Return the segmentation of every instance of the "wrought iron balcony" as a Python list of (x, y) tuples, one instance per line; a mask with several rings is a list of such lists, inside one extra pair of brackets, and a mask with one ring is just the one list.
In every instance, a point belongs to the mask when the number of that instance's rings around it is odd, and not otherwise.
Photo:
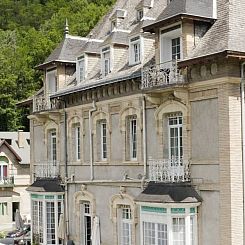
[(0, 177), (0, 186), (4, 187), (8, 187), (9, 185), (9, 187), (14, 186), (14, 177), (12, 176), (8, 177)]
[(184, 160), (181, 158), (173, 158), (171, 159), (161, 159), (163, 160), (150, 159), (148, 160), (149, 168), (149, 179), (150, 181), (163, 182), (167, 183), (170, 182), (186, 182), (190, 181), (190, 169), (189, 162)]
[(37, 95), (39, 96), (34, 96), (33, 101), (33, 112), (38, 112), (50, 110), (55, 109), (59, 109), (60, 105), (59, 101), (56, 99), (50, 99), (50, 98), (49, 94), (48, 96), (42, 95)]
[(35, 163), (34, 166), (34, 177), (37, 178), (53, 178), (58, 177), (60, 173), (59, 172), (59, 162), (55, 161), (46, 161), (48, 162), (43, 162)]
[(149, 88), (165, 86), (173, 84), (183, 84), (184, 82), (184, 78), (182, 74), (181, 75), (181, 71), (178, 67), (177, 60), (172, 60), (174, 61), (169, 61), (164, 63), (151, 65), (143, 67), (142, 74), (142, 89), (149, 89)]

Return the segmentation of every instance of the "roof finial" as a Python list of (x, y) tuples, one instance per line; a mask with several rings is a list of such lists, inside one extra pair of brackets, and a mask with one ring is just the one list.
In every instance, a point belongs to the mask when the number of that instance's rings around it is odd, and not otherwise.
[(69, 34), (69, 27), (67, 17), (66, 20), (65, 27), (64, 31), (65, 37)]

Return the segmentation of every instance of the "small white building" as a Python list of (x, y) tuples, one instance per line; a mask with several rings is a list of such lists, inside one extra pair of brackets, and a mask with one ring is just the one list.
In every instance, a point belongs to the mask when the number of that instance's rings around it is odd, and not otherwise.
[(15, 213), (17, 209), (20, 210), (20, 214), (26, 223), (30, 218), (30, 199), (29, 195), (26, 191), (27, 186), (29, 185), (30, 179), (30, 133), (19, 130), (18, 132), (0, 132), (0, 231), (5, 231), (13, 229), (14, 225)]

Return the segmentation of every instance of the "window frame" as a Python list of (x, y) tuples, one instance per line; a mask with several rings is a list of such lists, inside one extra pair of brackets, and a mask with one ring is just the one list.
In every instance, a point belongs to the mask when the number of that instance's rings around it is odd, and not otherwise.
[[(112, 50), (110, 46), (104, 48), (102, 48), (101, 53), (101, 65), (102, 73), (103, 77), (105, 77), (111, 73), (112, 69), (111, 63), (112, 61), (111, 57)], [(108, 57), (105, 56), (108, 55)]]
[(107, 153), (108, 155), (107, 146), (107, 125), (106, 121), (102, 120), (100, 123), (100, 139), (101, 155), (101, 159), (102, 161), (106, 161), (107, 159)]
[(55, 129), (53, 129), (49, 131), (50, 143), (50, 160), (54, 167), (55, 165), (56, 167), (57, 161), (57, 130)]
[[(132, 65), (140, 64), (142, 62), (143, 52), (143, 43), (142, 38), (141, 36), (138, 36), (130, 38), (129, 49), (129, 64)], [(137, 47), (138, 51), (138, 53), (136, 57), (135, 47)]]
[(132, 116), (128, 118), (129, 122), (129, 140), (129, 152), (130, 160), (137, 160), (137, 118), (136, 116)]
[[(84, 236), (83, 243), (84, 241), (84, 245), (92, 245), (91, 235), (92, 233), (92, 218), (91, 207), (91, 203), (88, 201), (84, 201), (81, 203), (82, 209), (82, 215), (83, 223), (82, 227)], [(90, 220), (90, 236), (88, 234), (88, 228), (89, 218)], [(90, 240), (88, 240), (88, 238), (89, 236), (90, 238)], [(86, 211), (87, 209), (88, 206), (88, 212)]]
[[(180, 245), (198, 245), (198, 241), (197, 236), (198, 238), (197, 219), (197, 208), (199, 203), (185, 205), (180, 208), (180, 206), (168, 206), (153, 204), (144, 203), (140, 207), (140, 216), (141, 222), (140, 227), (141, 245), (147, 245), (150, 243), (145, 243), (144, 223), (149, 222), (155, 224), (155, 226), (159, 224), (167, 224), (167, 240), (166, 245), (174, 245), (173, 222), (174, 219), (184, 219), (184, 242)], [(147, 211), (149, 210), (143, 211), (142, 208), (146, 206), (144, 205), (151, 206), (152, 211)], [(157, 244), (157, 238), (159, 238), (157, 235), (157, 230), (155, 230), (155, 234), (154, 236), (156, 243), (150, 242), (151, 245)], [(192, 213), (190, 210), (194, 208), (196, 212)], [(193, 226), (191, 226), (191, 219), (193, 219)], [(159, 211), (161, 208), (165, 212)], [(177, 210), (176, 213), (171, 210)], [(181, 212), (184, 208), (185, 212)], [(180, 212), (177, 211), (180, 210)]]
[[(175, 113), (173, 114), (169, 114), (167, 118), (168, 122), (168, 143), (169, 155), (169, 159), (179, 159), (183, 158), (183, 117), (182, 113)], [(175, 134), (177, 132), (177, 144), (176, 146), (174, 141), (174, 145), (172, 145), (171, 134), (172, 131)], [(170, 124), (170, 120), (174, 120), (178, 122), (175, 124)], [(172, 148), (173, 150), (175, 152), (172, 152)], [(176, 152), (176, 148), (177, 150), (177, 155)], [(175, 136), (174, 139), (176, 138)], [(177, 131), (176, 130), (177, 128)]]
[(47, 91), (48, 95), (51, 95), (58, 91), (58, 84), (57, 69), (55, 66), (54, 68), (48, 69), (47, 68), (45, 76), (46, 78)]
[(8, 202), (0, 202), (0, 216), (4, 216), (8, 215)]
[(75, 157), (76, 161), (82, 160), (81, 159), (81, 129), (80, 125), (76, 125), (74, 126), (75, 140)]
[[(78, 82), (80, 83), (84, 81), (85, 79), (85, 58), (84, 56), (78, 60), (78, 68), (79, 74), (78, 78), (79, 76), (79, 80)], [(81, 71), (82, 69), (82, 73), (81, 75)], [(82, 67), (81, 65), (82, 63)]]

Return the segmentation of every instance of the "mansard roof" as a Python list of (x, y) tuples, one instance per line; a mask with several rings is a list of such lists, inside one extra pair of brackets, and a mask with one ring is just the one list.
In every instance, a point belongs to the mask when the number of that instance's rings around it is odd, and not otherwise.
[(128, 45), (128, 35), (129, 33), (125, 31), (117, 30), (116, 31), (112, 31), (105, 40), (101, 46), (104, 46), (110, 44), (115, 44)]
[(84, 38), (76, 36), (68, 35), (65, 36), (65, 37), (56, 48), (48, 57), (44, 62), (43, 64), (37, 66), (37, 68), (41, 68), (46, 65), (52, 62), (57, 62), (74, 63), (76, 62), (76, 58), (79, 54), (79, 52), (84, 45), (85, 45), (88, 40), (88, 38)]
[(187, 59), (191, 59), (223, 52), (226, 51), (241, 52), (245, 52), (245, 16), (242, 9), (245, 9), (245, 1), (238, 0), (228, 1), (222, 0), (218, 0), (218, 11), (217, 20), (212, 26), (209, 30), (200, 41), (196, 48), (193, 51), (192, 55)]
[(199, 18), (209, 19), (213, 19), (213, 0), (172, 0), (163, 10), (162, 12), (154, 22), (149, 25), (144, 27), (144, 30), (148, 31), (155, 27), (155, 26), (160, 25), (168, 20), (182, 16), (182, 15), (187, 16), (195, 16)]

